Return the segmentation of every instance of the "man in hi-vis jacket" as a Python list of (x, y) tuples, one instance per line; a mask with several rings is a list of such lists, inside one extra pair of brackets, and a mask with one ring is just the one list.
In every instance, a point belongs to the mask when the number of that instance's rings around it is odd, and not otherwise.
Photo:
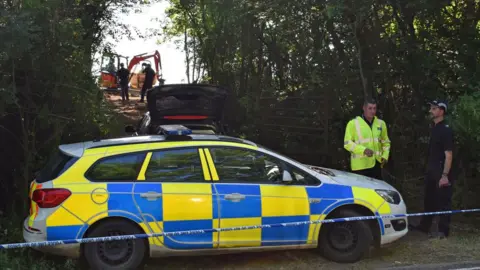
[(390, 140), (388, 136), (386, 125), (384, 121), (376, 117), (377, 104), (375, 100), (371, 99), (367, 99), (363, 105), (363, 114), (349, 121), (346, 127), (344, 139), (344, 148), (351, 153), (351, 169), (354, 173), (382, 180), (381, 168), (388, 161), (390, 149)]

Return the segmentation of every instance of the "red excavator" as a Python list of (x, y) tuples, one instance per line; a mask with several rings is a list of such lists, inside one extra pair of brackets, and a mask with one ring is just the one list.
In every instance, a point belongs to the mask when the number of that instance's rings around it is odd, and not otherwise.
[[(153, 82), (153, 86), (158, 82), (163, 85), (164, 81), (162, 71), (160, 52), (156, 51), (150, 54), (146, 53), (134, 56), (130, 62), (128, 62), (128, 57), (122, 56), (117, 54), (105, 52), (102, 57), (101, 62), (101, 67), (100, 86), (109, 89), (119, 89), (118, 79), (116, 73), (120, 66), (121, 59), (125, 59), (126, 68), (130, 71), (130, 78), (129, 80), (130, 88), (139, 89), (143, 86), (145, 75), (143, 74), (142, 64), (150, 64), (156, 75)], [(108, 59), (108, 63), (104, 68), (103, 64), (106, 57)], [(154, 62), (153, 66), (149, 60), (146, 59), (153, 58)], [(114, 61), (115, 57), (117, 61)]]
[(128, 65), (128, 57), (113, 53), (112, 52), (104, 51), (101, 59), (100, 70), (99, 87), (109, 89), (117, 89), (119, 86), (117, 81), (116, 72), (119, 68), (122, 61), (126, 65)]

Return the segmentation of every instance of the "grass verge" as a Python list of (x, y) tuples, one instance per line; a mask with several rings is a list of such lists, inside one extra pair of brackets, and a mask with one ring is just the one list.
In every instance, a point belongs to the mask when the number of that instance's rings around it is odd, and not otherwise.
[[(21, 270), (25, 269), (38, 270), (63, 270), (76, 269), (77, 261), (52, 256), (48, 256), (28, 248), (21, 249), (1, 250), (0, 253), (0, 269), (5, 270)], [(22, 229), (23, 220), (15, 217), (14, 218), (0, 217), (0, 243), (2, 244), (23, 242)]]

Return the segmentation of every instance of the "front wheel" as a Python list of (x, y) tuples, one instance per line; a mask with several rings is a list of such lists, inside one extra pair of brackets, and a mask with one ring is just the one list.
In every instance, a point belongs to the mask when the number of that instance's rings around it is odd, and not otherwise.
[[(141, 269), (147, 256), (147, 241), (144, 239), (137, 239), (133, 240), (123, 240), (107, 242), (101, 242), (84, 244), (83, 251), (85, 262), (91, 269)], [(86, 237), (98, 237), (122, 235), (141, 234), (143, 233), (138, 227), (129, 222), (121, 220), (107, 220), (94, 228)]]
[[(329, 260), (341, 263), (348, 263), (357, 262), (367, 254), (369, 253), (371, 244), (373, 240), (372, 231), (367, 221), (348, 221), (346, 222), (327, 223), (321, 225), (318, 246), (323, 256)], [(358, 213), (352, 210), (345, 209), (338, 212), (333, 218), (339, 218), (360, 216)]]

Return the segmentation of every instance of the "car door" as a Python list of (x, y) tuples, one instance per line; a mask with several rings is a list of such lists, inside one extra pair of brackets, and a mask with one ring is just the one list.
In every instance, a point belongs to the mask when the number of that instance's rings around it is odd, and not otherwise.
[[(149, 152), (146, 157), (135, 186), (135, 200), (147, 225), (154, 231), (172, 232), (213, 228), (213, 222), (216, 206), (213, 202), (216, 195), (213, 190), (203, 150), (192, 147), (183, 147), (185, 148), (162, 149)], [(217, 246), (212, 233), (180, 235), (162, 237), (158, 239), (157, 245), (162, 245), (172, 249), (191, 249), (212, 248)]]
[[(205, 151), (208, 161), (214, 163), (214, 170), (211, 169), (215, 189), (218, 195), (220, 215), (219, 227), (224, 228), (240, 226), (276, 224), (288, 222), (310, 221), (309, 200), (304, 185), (286, 185), (281, 181), (283, 169), (288, 168), (288, 163), (253, 149), (229, 147), (211, 147)], [(309, 225), (301, 226), (280, 227), (238, 231), (221, 232), (219, 236), (220, 247), (253, 246), (273, 246), (306, 244), (309, 236)]]

